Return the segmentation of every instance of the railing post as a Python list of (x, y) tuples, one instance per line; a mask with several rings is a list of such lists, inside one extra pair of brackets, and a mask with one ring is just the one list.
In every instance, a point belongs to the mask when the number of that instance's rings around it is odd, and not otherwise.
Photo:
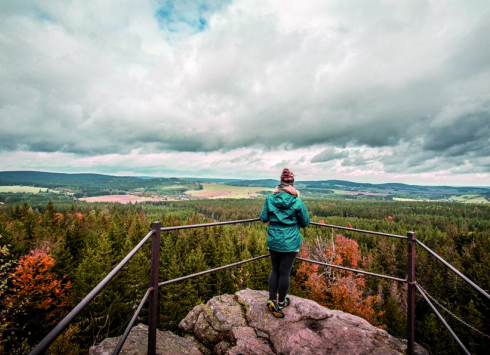
[(158, 290), (159, 270), (160, 250), (161, 222), (153, 222), (152, 227), (153, 235), (152, 233), (151, 256), (150, 287), (152, 290), (149, 297), (149, 309), (148, 332), (148, 355), (156, 355), (157, 314), (158, 310)]
[(407, 355), (413, 355), (414, 353), (415, 320), (415, 288), (416, 290), (415, 281), (415, 232), (408, 232), (407, 237), (407, 307)]

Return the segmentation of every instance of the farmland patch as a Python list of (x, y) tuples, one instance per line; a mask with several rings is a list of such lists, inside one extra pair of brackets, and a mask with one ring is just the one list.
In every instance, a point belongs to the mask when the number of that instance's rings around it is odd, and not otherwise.
[[(0, 186), (0, 193), (8, 193), (6, 192), (15, 193), (31, 193), (36, 194), (40, 192), (47, 192), (48, 189), (39, 187), (25, 186), (15, 185), (17, 186)], [(57, 191), (49, 190), (50, 192), (57, 193)]]
[(120, 203), (125, 204), (139, 202), (137, 203), (151, 202), (155, 202), (164, 201), (164, 199), (160, 198), (143, 197), (131, 195), (105, 195), (103, 196), (99, 196), (83, 198), (79, 198), (79, 200), (89, 202), (101, 202), (116, 203)]
[(271, 192), (274, 190), (270, 188), (260, 187), (252, 187), (236, 186), (219, 184), (203, 183), (203, 190), (197, 190), (187, 191), (186, 194), (190, 195), (197, 198), (250, 198), (259, 196), (261, 191), (266, 191)]

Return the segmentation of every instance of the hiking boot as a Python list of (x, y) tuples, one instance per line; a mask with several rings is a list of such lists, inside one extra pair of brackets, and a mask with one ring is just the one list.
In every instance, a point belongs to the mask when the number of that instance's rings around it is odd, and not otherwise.
[(280, 311), (281, 310), (284, 308), (288, 307), (291, 303), (289, 298), (287, 297), (286, 297), (283, 303), (284, 304), (279, 303), (279, 302), (277, 303), (279, 307)]
[(278, 318), (283, 318), (284, 316), (284, 314), (280, 308), (277, 302), (272, 300), (269, 300), (267, 304), (267, 306), (273, 315)]

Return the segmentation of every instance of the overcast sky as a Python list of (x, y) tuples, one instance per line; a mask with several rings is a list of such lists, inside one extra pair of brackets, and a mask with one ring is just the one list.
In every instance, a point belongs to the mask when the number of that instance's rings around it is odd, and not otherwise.
[(419, 184), (490, 186), (490, 0), (389, 0), (383, 1), (361, 0), (257, 0), (218, 1), (113, 0), (2, 0), (0, 15), (0, 170), (38, 170), (58, 172), (92, 172), (122, 175), (132, 175), (255, 178), (277, 178), (286, 165), (302, 180), (340, 179), (361, 182), (397, 182)]

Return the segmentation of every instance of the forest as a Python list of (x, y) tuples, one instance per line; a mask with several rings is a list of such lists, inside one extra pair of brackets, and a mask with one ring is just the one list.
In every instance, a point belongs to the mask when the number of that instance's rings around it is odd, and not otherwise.
[[(163, 227), (168, 226), (257, 218), (262, 208), (262, 199), (169, 201), (131, 205), (92, 203), (65, 200), (47, 201), (40, 197), (36, 200), (8, 202), (0, 207), (0, 354), (27, 354), (75, 305), (79, 303), (150, 230), (151, 221), (161, 221)], [(401, 235), (413, 230), (417, 238), (484, 289), (490, 291), (490, 205), (435, 202), (304, 199), (312, 221)], [(324, 268), (296, 261), (289, 293), (314, 300), (327, 307), (342, 310), (359, 316), (399, 338), (406, 338), (406, 291), (404, 285), (383, 279)], [(161, 241), (160, 282), (257, 256), (267, 254), (266, 242), (267, 224), (255, 223), (164, 232)], [(88, 348), (106, 338), (121, 335), (149, 286), (150, 246), (148, 242), (123, 270), (50, 347), (47, 354), (88, 354)], [(416, 266), (416, 281), (446, 309), (437, 308), (472, 354), (485, 354), (490, 346), (490, 301), (479, 294), (421, 248), (417, 247)], [(300, 256), (406, 279), (406, 241), (315, 226), (303, 230), (303, 246)], [(195, 306), (214, 296), (247, 288), (266, 290), (270, 266), (267, 259), (159, 288), (158, 329), (179, 333), (178, 323)], [(416, 341), (433, 354), (461, 354), (459, 347), (422, 298), (416, 295)], [(137, 323), (147, 323), (148, 310), (145, 306)], [(467, 325), (452, 317), (447, 311), (452, 313)]]

